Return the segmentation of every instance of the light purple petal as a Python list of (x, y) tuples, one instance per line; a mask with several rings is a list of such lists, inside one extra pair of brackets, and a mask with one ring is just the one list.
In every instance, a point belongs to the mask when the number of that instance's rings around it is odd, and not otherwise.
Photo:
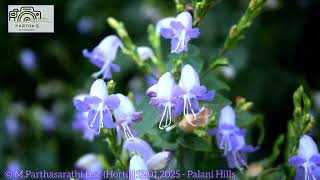
[(310, 158), (309, 161), (313, 162), (320, 165), (320, 155), (318, 154), (319, 155), (315, 155)]
[(112, 68), (114, 72), (120, 72), (120, 68), (121, 69), (119, 65), (117, 64), (112, 63), (111, 65), (111, 69)]
[(170, 39), (172, 39), (175, 35), (174, 31), (172, 29), (166, 28), (162, 28), (161, 27), (160, 32), (163, 38)]
[(200, 32), (198, 28), (195, 28), (187, 31), (187, 35), (191, 38), (198, 38), (200, 34)]
[(108, 111), (108, 110), (104, 110), (106, 111), (103, 111), (103, 122), (105, 127), (110, 128), (115, 128), (116, 126), (113, 121), (112, 117), (111, 112)]
[(299, 156), (292, 156), (289, 160), (290, 165), (293, 166), (297, 167), (302, 165), (302, 164), (306, 162), (307, 161)]
[(74, 105), (78, 111), (85, 112), (90, 110), (91, 109), (90, 105), (80, 100), (76, 99), (75, 99), (73, 103), (74, 103)]
[(102, 102), (102, 101), (99, 97), (93, 96), (88, 96), (84, 98), (84, 102), (87, 104), (98, 104)]
[(90, 52), (86, 49), (84, 49), (83, 52), (83, 56), (87, 58), (89, 58), (90, 62), (95, 65), (99, 67), (102, 67), (104, 65), (104, 61), (102, 56), (99, 53), (95, 52), (97, 53), (93, 52)]
[(185, 28), (181, 22), (177, 21), (171, 21), (170, 25), (172, 29), (174, 29), (178, 31), (185, 29)]
[(154, 152), (148, 143), (141, 139), (137, 138), (133, 139), (135, 140), (126, 140), (126, 142), (124, 144), (124, 148), (128, 150), (131, 155), (134, 151), (135, 151), (141, 155), (142, 155), (143, 159), (147, 162), (155, 153)]
[(229, 153), (228, 151), (226, 158), (227, 156), (228, 167), (231, 168), (238, 168), (244, 166), (246, 166), (247, 162), (247, 157), (246, 153), (240, 152), (236, 152), (230, 151)]
[(140, 112), (134, 112), (133, 115), (133, 119), (131, 120), (135, 121), (139, 121), (142, 120), (143, 116), (143, 112), (142, 111)]
[(171, 43), (171, 52), (178, 53), (180, 53), (183, 49), (179, 46), (181, 46), (181, 43), (179, 43), (179, 39), (177, 38), (172, 38)]
[(164, 151), (159, 153), (158, 153), (149, 158), (149, 161), (148, 159), (147, 164), (148, 170), (160, 170), (166, 167), (166, 166), (168, 162), (171, 158), (170, 152)]
[(117, 108), (120, 104), (120, 102), (119, 98), (115, 95), (111, 95), (105, 98), (105, 103), (108, 107), (109, 109), (113, 109)]
[(218, 129), (217, 128), (213, 128), (213, 129), (208, 130), (208, 134), (212, 135), (216, 135), (218, 133)]

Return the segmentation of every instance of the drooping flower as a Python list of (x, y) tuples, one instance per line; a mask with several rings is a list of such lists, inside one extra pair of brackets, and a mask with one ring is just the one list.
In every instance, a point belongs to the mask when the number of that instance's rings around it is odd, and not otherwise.
[[(90, 171), (95, 174), (104, 172), (103, 171), (103, 167), (99, 159), (95, 154), (89, 153), (90, 154), (86, 154), (81, 157), (80, 158), (75, 164), (75, 167), (81, 170), (86, 171)], [(83, 178), (83, 180), (97, 180), (102, 179), (99, 177), (86, 177), (88, 178)]]
[(147, 95), (152, 96), (151, 100), (149, 104), (153, 106), (157, 106), (159, 108), (161, 115), (159, 126), (160, 129), (165, 129), (165, 128), (170, 126), (172, 122), (172, 116), (174, 113), (174, 109), (176, 105), (177, 101), (178, 102), (176, 97), (179, 92), (175, 82), (175, 80), (171, 73), (168, 72), (164, 74), (159, 78), (158, 83), (150, 87), (147, 91)]
[(137, 48), (137, 51), (141, 60), (144, 61), (148, 59), (154, 60), (155, 59), (156, 59), (155, 55), (153, 51), (150, 47), (145, 46), (141, 46)]
[(167, 39), (171, 39), (171, 52), (174, 53), (179, 53), (183, 51), (187, 52), (188, 50), (188, 44), (189, 40), (193, 38), (197, 38), (200, 34), (200, 32), (198, 28), (192, 28), (192, 17), (190, 13), (186, 11), (185, 11), (181, 13), (175, 18), (175, 20), (170, 21), (170, 28), (162, 28), (161, 27), (160, 32), (163, 37)]
[(247, 166), (247, 153), (255, 151), (257, 148), (250, 145), (247, 145), (245, 141), (246, 131), (245, 129), (239, 129), (236, 125), (236, 117), (235, 112), (231, 106), (226, 106), (221, 110), (218, 124), (218, 128), (209, 130), (209, 134), (216, 135), (217, 139), (218, 148), (224, 150), (224, 154), (227, 158), (229, 168), (238, 168), (242, 166)]
[(20, 57), (19, 59), (22, 66), (26, 71), (32, 71), (36, 68), (37, 64), (37, 59), (35, 54), (31, 49), (25, 48), (27, 49), (23, 49), (20, 53)]
[(304, 135), (300, 138), (299, 143), (298, 154), (294, 156), (292, 156), (289, 160), (290, 165), (296, 167), (297, 167), (297, 171), (296, 175), (295, 180), (316, 180), (320, 179), (320, 155), (316, 144), (311, 137), (307, 135)]
[(119, 98), (115, 95), (112, 95), (108, 96), (108, 93), (106, 83), (101, 79), (97, 79), (92, 85), (91, 87), (90, 94), (84, 97), (83, 101), (79, 98), (74, 100), (74, 105), (77, 109), (78, 111), (83, 112), (88, 112), (88, 119), (89, 127), (94, 129), (98, 135), (100, 132), (101, 127), (114, 128), (116, 127), (113, 121), (111, 111), (119, 106), (120, 102)]
[(145, 177), (140, 177), (134, 173), (137, 172), (147, 172), (148, 170), (147, 166), (145, 162), (140, 155), (135, 154), (135, 156), (134, 154), (130, 160), (129, 168), (129, 172), (133, 172), (133, 177), (131, 176), (129, 176), (129, 180), (149, 180), (149, 178)]
[[(199, 76), (198, 75), (191, 65), (187, 64), (188, 65), (184, 65), (181, 71), (181, 77), (179, 83), (180, 91), (183, 93), (179, 96), (179, 100), (182, 101), (177, 108), (177, 112), (183, 111), (184, 116), (186, 116), (190, 113), (192, 113), (196, 118), (196, 113), (200, 112), (199, 111), (199, 105), (198, 100), (210, 101), (214, 98), (215, 94), (214, 90), (209, 91), (208, 92), (206, 87), (200, 84)], [(188, 120), (191, 125), (195, 125), (194, 124), (189, 117)]]
[(133, 140), (134, 138), (134, 133), (132, 133), (133, 129), (132, 124), (134, 122), (142, 119), (142, 112), (136, 112), (134, 107), (132, 103), (129, 98), (121, 94), (116, 94), (116, 95), (120, 101), (120, 105), (116, 108), (114, 110), (114, 114), (116, 121), (117, 130), (118, 140), (121, 136), (123, 132), (125, 138), (129, 140)]
[(78, 31), (81, 33), (85, 34), (91, 32), (94, 26), (94, 22), (93, 22), (92, 18), (88, 17), (82, 17), (79, 21), (77, 27)]
[(75, 118), (72, 124), (73, 129), (82, 131), (83, 135), (83, 138), (91, 142), (93, 141), (96, 135), (96, 132), (92, 129), (89, 127), (88, 120), (88, 112), (77, 112), (75, 116)]
[(166, 167), (167, 164), (171, 158), (171, 156), (170, 152), (166, 151), (158, 152), (160, 153), (155, 153), (148, 143), (141, 139), (137, 138), (136, 138), (132, 141), (128, 141), (130, 140), (125, 141), (124, 146), (125, 149), (131, 154), (135, 152), (142, 156), (143, 160), (145, 163), (149, 171), (150, 170), (160, 170)]
[(89, 58), (92, 63), (102, 69), (99, 71), (93, 74), (94, 77), (99, 77), (101, 74), (103, 78), (110, 79), (112, 78), (112, 74), (111, 70), (118, 72), (120, 71), (120, 66), (116, 64), (113, 63), (116, 57), (117, 53), (119, 47), (123, 49), (123, 45), (121, 41), (117, 36), (113, 35), (108, 35), (110, 36), (107, 36), (94, 48), (92, 52), (90, 52), (86, 49), (83, 50), (83, 55), (88, 58)]

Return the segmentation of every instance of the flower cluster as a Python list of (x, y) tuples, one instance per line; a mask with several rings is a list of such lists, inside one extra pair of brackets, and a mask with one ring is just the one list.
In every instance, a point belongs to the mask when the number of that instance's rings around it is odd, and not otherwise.
[[(146, 93), (151, 97), (150, 105), (159, 107), (159, 109), (162, 115), (160, 120), (159, 127), (161, 129), (168, 128), (171, 124), (172, 120), (172, 116), (178, 116), (181, 112), (185, 116), (191, 113), (196, 117), (199, 110), (199, 104), (198, 100), (211, 101), (215, 95), (215, 90), (207, 91), (206, 87), (200, 84), (199, 77), (197, 73), (191, 65), (187, 64), (182, 67), (180, 80), (178, 85), (177, 85), (173, 76), (170, 72), (167, 72), (160, 77), (157, 83), (152, 86), (148, 89)], [(194, 125), (190, 117), (189, 122), (192, 125)]]
[[(99, 134), (102, 127), (111, 128), (117, 128), (119, 139), (123, 131), (124, 137), (128, 139), (134, 138), (134, 135), (132, 134), (130, 126), (131, 126), (132, 122), (138, 120), (142, 118), (142, 112), (135, 112), (135, 108), (131, 102), (128, 98), (121, 94), (116, 94), (108, 95), (108, 92), (106, 84), (102, 79), (98, 79), (92, 84), (91, 89), (89, 94), (76, 96), (74, 99), (74, 105), (79, 112), (73, 125), (74, 128), (82, 130), (86, 139), (91, 140), (94, 138), (93, 130), (97, 134)], [(112, 110), (116, 120), (116, 122), (113, 121), (112, 115)], [(88, 124), (87, 127), (85, 120)]]
[(247, 158), (246, 153), (256, 151), (254, 150), (258, 149), (250, 145), (247, 145), (245, 141), (246, 131), (245, 129), (239, 129), (236, 125), (236, 115), (234, 111), (231, 106), (226, 106), (221, 110), (219, 119), (218, 128), (216, 128), (209, 130), (209, 134), (216, 135), (217, 139), (218, 148), (224, 150), (224, 154), (227, 158), (229, 168), (238, 168), (242, 166), (247, 166)]

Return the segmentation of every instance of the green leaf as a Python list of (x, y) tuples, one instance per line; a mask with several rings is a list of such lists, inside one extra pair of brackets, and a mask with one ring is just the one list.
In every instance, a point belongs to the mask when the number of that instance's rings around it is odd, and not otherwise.
[(177, 141), (172, 142), (170, 141), (170, 137), (167, 137), (171, 134), (167, 132), (163, 132), (161, 129), (162, 132), (161, 133), (157, 127), (157, 130), (153, 129), (153, 130), (148, 132), (148, 139), (152, 142), (153, 146), (158, 147), (164, 149), (170, 150), (174, 150), (177, 149)]
[(223, 81), (217, 78), (217, 76), (212, 72), (210, 73), (209, 73), (201, 79), (201, 83), (206, 86), (208, 90), (228, 90), (229, 92), (230, 88), (224, 81)]
[(137, 110), (143, 112), (143, 120), (139, 122), (136, 124), (136, 128), (140, 137), (144, 135), (147, 132), (152, 129), (157, 122), (157, 116), (155, 116), (157, 110), (156, 108), (149, 105), (149, 100), (148, 98), (144, 98), (141, 103), (137, 106)]
[(212, 64), (212, 67), (209, 68), (212, 69), (212, 70), (222, 66), (228, 66), (229, 64), (229, 62), (227, 58), (225, 57), (222, 57), (215, 59)]
[(178, 139), (178, 143), (183, 146), (187, 148), (191, 149), (195, 151), (207, 151), (207, 152), (211, 151), (211, 145), (209, 141), (202, 138), (200, 138), (195, 136), (189, 135), (185, 135), (187, 136), (180, 136)]
[(258, 115), (254, 115), (248, 112), (241, 112), (241, 113), (237, 115), (237, 125), (240, 127), (248, 127), (256, 122), (257, 118), (258, 120)]
[(218, 92), (217, 92), (215, 97), (214, 97), (213, 101), (212, 101), (208, 103), (207, 104), (209, 108), (211, 108), (212, 111), (216, 112), (220, 112), (221, 109), (226, 106), (232, 104), (232, 102), (228, 99), (223, 96), (223, 95)]

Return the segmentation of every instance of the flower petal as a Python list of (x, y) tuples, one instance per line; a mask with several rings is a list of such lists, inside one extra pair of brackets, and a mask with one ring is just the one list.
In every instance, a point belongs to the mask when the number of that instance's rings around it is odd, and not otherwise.
[(192, 17), (190, 13), (186, 11), (183, 11), (185, 12), (181, 12), (176, 18), (176, 22), (177, 21), (181, 22), (186, 29), (192, 29)]
[(195, 28), (191, 29), (187, 31), (187, 35), (191, 38), (198, 38), (200, 34), (199, 28)]
[(93, 110), (90, 110), (88, 114), (88, 124), (91, 129), (95, 130), (95, 131), (97, 134), (100, 130), (100, 121), (102, 117), (101, 118), (101, 113), (97, 111)]
[(91, 109), (90, 105), (80, 100), (76, 99), (73, 101), (73, 103), (74, 105), (78, 111), (85, 112), (90, 110)]
[(301, 157), (297, 155), (298, 156), (292, 156), (289, 160), (290, 165), (293, 166), (298, 167), (302, 165), (302, 164), (306, 162), (306, 160)]
[(116, 126), (113, 121), (112, 116), (110, 111), (106, 110), (104, 111), (103, 112), (103, 123), (105, 127), (110, 128), (115, 128)]
[[(134, 155), (130, 160), (129, 170), (130, 172), (147, 172), (148, 170), (147, 166), (145, 162), (141, 157), (140, 155)], [(132, 173), (135, 175), (133, 176), (129, 176), (129, 180), (149, 180), (149, 178), (141, 177), (137, 177), (136, 179), (135, 173)]]
[(319, 154), (318, 149), (316, 144), (311, 137), (307, 135), (303, 135), (300, 139), (299, 142), (298, 155), (304, 159), (308, 160), (309, 159), (314, 155), (315, 155)]
[(103, 99), (108, 96), (108, 93), (106, 84), (103, 79), (98, 79), (96, 80), (95, 80), (91, 87), (90, 91), (90, 95), (93, 96), (95, 96), (101, 99)]
[(156, 26), (156, 32), (160, 33), (160, 31), (162, 28), (166, 28), (169, 29), (170, 27), (171, 20), (172, 21), (176, 19), (173, 17), (168, 17), (166, 18), (165, 18), (159, 21), (158, 22)]
[(170, 152), (164, 151), (159, 153), (158, 153), (154, 155), (151, 157), (150, 158), (147, 162), (148, 171), (149, 170), (160, 170), (166, 167), (166, 166), (168, 162), (171, 158), (170, 157)]
[(118, 107), (119, 107), (120, 103), (120, 101), (118, 97), (119, 96), (113, 95), (111, 95), (109, 96), (104, 99), (105, 103), (109, 109), (113, 110), (114, 109)]
[(187, 64), (188, 65), (184, 65), (181, 71), (181, 75), (179, 83), (179, 86), (184, 89), (188, 92), (192, 90), (193, 88), (198, 87), (200, 86), (200, 82), (198, 74), (191, 65)]
[(131, 155), (134, 151), (135, 151), (141, 155), (142, 155), (143, 159), (147, 162), (155, 153), (154, 152), (148, 143), (143, 140), (136, 137), (134, 140), (126, 140), (123, 147), (128, 150)]
[(172, 29), (168, 28), (161, 28), (160, 33), (161, 34), (163, 38), (170, 39), (172, 39), (175, 35), (174, 31)]
[(235, 112), (231, 106), (226, 106), (220, 111), (219, 124), (219, 128), (222, 125), (226, 124), (227, 125), (235, 126), (236, 125), (235, 122), (236, 117)]

